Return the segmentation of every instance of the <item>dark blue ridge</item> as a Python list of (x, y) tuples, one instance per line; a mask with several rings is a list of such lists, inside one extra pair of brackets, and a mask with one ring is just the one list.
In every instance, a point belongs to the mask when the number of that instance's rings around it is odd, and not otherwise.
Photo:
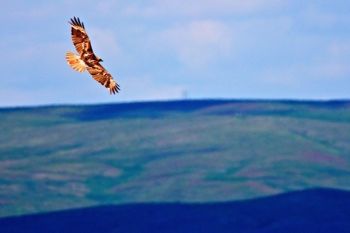
[(233, 232), (238, 233), (279, 233), (283, 232), (290, 233), (341, 233), (350, 232), (350, 191), (320, 188), (293, 192), (262, 198), (240, 201), (217, 203), (188, 204), (172, 203), (132, 204), (94, 207), (31, 215), (15, 217), (0, 218), (0, 233), (67, 233), (71, 232), (98, 233), (157, 233), (181, 233), (204, 233), (208, 232), (219, 233)]
[[(51, 106), (29, 107), (22, 107), (0, 108), (0, 113), (28, 113), (48, 116), (59, 116), (80, 121), (85, 121), (106, 120), (116, 118), (154, 118), (163, 117), (167, 114), (176, 112), (179, 113), (192, 113), (197, 111), (206, 110), (205, 114), (224, 115), (234, 115), (238, 114), (255, 115), (294, 115), (299, 113), (300, 109), (295, 109), (292, 107), (305, 106), (315, 109), (332, 109), (337, 110), (345, 108), (350, 108), (350, 100), (344, 100), (316, 101), (308, 100), (240, 100), (238, 99), (234, 100), (204, 99), (202, 100), (184, 100), (162, 101), (137, 102), (127, 103), (95, 104), (97, 105), (63, 105)], [(269, 104), (280, 104), (289, 106), (281, 109), (269, 108)], [(311, 111), (305, 109), (302, 111)], [(215, 107), (214, 110), (209, 108)], [(62, 112), (57, 112), (58, 109)], [(245, 107), (250, 106), (250, 108)]]

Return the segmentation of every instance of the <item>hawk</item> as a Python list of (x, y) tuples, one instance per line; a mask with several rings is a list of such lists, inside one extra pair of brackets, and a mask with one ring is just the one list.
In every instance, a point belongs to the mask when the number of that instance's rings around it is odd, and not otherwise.
[(79, 18), (73, 17), (69, 23), (71, 24), (71, 34), (72, 40), (78, 54), (71, 52), (70, 51), (66, 53), (66, 59), (68, 64), (75, 70), (79, 72), (83, 72), (86, 70), (91, 74), (94, 79), (104, 86), (110, 90), (110, 94), (115, 94), (120, 90), (119, 85), (113, 79), (110, 73), (100, 64), (103, 60), (94, 54), (88, 35), (85, 29), (84, 25)]

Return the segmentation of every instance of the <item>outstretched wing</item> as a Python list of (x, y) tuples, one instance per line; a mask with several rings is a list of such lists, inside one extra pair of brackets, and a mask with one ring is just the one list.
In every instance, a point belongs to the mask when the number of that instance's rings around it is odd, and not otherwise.
[(67, 52), (66, 55), (66, 60), (68, 64), (69, 65), (75, 70), (79, 72), (81, 72), (85, 71), (86, 67), (86, 65), (83, 60), (80, 59), (80, 56), (77, 55), (71, 52)]
[(85, 30), (84, 24), (81, 22), (79, 18), (73, 17), (69, 23), (71, 24), (71, 34), (73, 43), (79, 55), (82, 55), (84, 53), (93, 53), (93, 51), (91, 45), (90, 40)]
[(101, 64), (98, 63), (92, 66), (87, 66), (87, 69), (94, 79), (104, 86), (109, 89), (111, 95), (113, 92), (113, 94), (117, 93), (120, 89), (119, 85), (114, 81), (111, 75)]

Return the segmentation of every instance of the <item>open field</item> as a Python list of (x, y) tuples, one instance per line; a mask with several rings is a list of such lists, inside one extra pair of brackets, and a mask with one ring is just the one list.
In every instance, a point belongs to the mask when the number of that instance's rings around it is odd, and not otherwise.
[(99, 205), (144, 202), (204, 202), (223, 201), (252, 198), (314, 187), (325, 187), (346, 189), (350, 190), (350, 101), (321, 102), (285, 101), (202, 101), (146, 102), (142, 103), (78, 106), (61, 106), (22, 108), (0, 108), (0, 216), (6, 216)]

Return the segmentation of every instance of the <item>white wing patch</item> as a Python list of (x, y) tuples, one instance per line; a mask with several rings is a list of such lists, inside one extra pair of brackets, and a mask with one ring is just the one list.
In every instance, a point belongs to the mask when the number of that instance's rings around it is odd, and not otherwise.
[(66, 55), (66, 59), (68, 64), (75, 70), (79, 72), (84, 72), (86, 68), (86, 66), (83, 60), (79, 59), (81, 58), (75, 54), (71, 52), (67, 52)]

